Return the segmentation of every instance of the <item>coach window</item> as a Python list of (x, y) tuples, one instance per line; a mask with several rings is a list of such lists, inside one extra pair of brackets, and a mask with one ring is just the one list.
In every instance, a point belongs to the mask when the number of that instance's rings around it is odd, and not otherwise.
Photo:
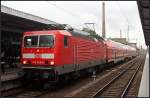
[(68, 37), (66, 36), (64, 36), (64, 47), (68, 47)]

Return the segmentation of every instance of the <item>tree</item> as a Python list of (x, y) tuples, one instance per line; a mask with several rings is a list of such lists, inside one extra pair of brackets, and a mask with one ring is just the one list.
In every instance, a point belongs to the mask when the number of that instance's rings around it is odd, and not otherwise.
[(83, 28), (82, 31), (84, 31), (90, 33), (90, 37), (95, 37), (93, 38), (101, 39), (101, 37), (93, 30), (87, 28)]
[(93, 35), (94, 34), (95, 34), (97, 33), (93, 30), (86, 28), (84, 28), (81, 30), (89, 33)]

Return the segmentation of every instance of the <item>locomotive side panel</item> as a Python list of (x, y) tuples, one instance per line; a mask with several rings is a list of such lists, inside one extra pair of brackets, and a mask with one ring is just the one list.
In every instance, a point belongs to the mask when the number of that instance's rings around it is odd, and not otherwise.
[[(69, 39), (69, 44), (67, 49), (66, 50), (62, 48), (65, 48), (61, 42), (63, 42), (63, 37), (59, 37), (59, 39), (62, 39), (58, 41), (61, 43), (60, 47), (56, 47), (59, 49), (55, 49), (60, 52), (60, 55), (58, 55), (61, 62), (59, 66), (56, 66), (57, 71), (61, 74), (62, 74), (79, 70), (95, 66), (97, 65), (106, 63), (106, 47), (102, 41), (100, 42), (98, 41), (96, 42), (92, 40), (89, 40), (81, 38), (74, 36), (68, 37)], [(63, 66), (60, 66), (61, 65)]]
[(78, 60), (77, 58), (77, 63), (79, 67), (78, 69), (82, 69), (94, 66), (100, 64), (102, 64), (106, 62), (105, 55), (107, 54), (105, 54), (106, 52), (104, 43), (101, 41), (102, 42), (98, 41), (96, 42), (92, 40), (88, 40), (79, 38), (75, 41), (77, 41), (77, 56)]

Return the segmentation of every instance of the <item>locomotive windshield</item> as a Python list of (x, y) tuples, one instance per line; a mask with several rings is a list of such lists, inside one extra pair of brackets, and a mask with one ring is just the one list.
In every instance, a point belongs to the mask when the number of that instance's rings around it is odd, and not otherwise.
[(40, 35), (39, 47), (52, 47), (54, 43), (54, 37), (51, 35)]
[[(54, 39), (53, 35), (40, 35), (38, 36), (26, 36), (24, 39), (24, 46), (27, 47), (52, 47), (54, 44)], [(39, 42), (39, 43), (38, 44), (38, 42)]]

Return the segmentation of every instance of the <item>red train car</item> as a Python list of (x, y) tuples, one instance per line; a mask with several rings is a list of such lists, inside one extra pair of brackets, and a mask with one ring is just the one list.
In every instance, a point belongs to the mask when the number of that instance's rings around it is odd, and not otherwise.
[(85, 71), (90, 72), (91, 70), (95, 70), (95, 68), (100, 67), (104, 67), (102, 66), (106, 63), (113, 62), (117, 62), (125, 59), (129, 57), (129, 56), (133, 56), (135, 51), (134, 49), (126, 45), (121, 44), (110, 40), (105, 40), (102, 38), (97, 39), (92, 37), (89, 37), (89, 34), (85, 32), (76, 30), (70, 30), (72, 31), (64, 30), (49, 30), (45, 31), (37, 31), (25, 32), (23, 38), (21, 52), (22, 50), (21, 62), (26, 74), (25, 74), (28, 79), (35, 80), (39, 79), (43, 81), (56, 81), (62, 77), (78, 73), (84, 70)]
[(122, 44), (118, 42), (113, 41), (108, 39), (107, 41), (106, 39), (107, 51), (107, 55), (106, 53), (107, 57), (107, 62), (111, 62), (115, 63), (119, 61), (125, 60), (136, 56), (137, 54), (136, 53), (136, 49), (130, 46), (123, 44)]
[[(31, 74), (30, 79), (39, 78), (47, 78), (51, 80), (54, 79), (55, 81), (57, 77), (58, 79), (58, 76), (74, 72), (92, 67), (97, 65), (106, 63), (106, 46), (103, 40), (99, 40), (92, 38), (90, 38), (86, 36), (79, 31), (69, 32), (65, 30), (50, 30), (46, 31), (39, 31), (25, 32), (24, 35), (22, 45), (22, 57), (21, 61), (24, 69), (26, 73), (28, 73), (30, 76)], [(82, 32), (82, 33), (86, 33), (84, 32)]]

